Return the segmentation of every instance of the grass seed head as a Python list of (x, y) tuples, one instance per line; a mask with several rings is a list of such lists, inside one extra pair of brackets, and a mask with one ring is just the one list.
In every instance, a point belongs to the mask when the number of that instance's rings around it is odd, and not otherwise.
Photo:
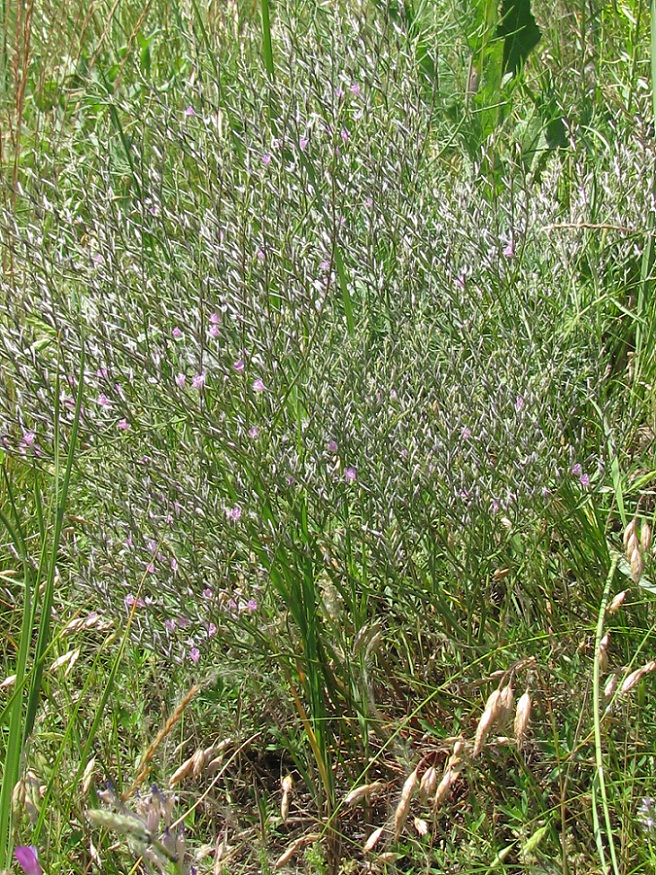
[(447, 768), (437, 788), (433, 804), (433, 814), (437, 811), (446, 799), (453, 785), (457, 779), (459, 772), (448, 767)]
[(614, 596), (609, 605), (607, 609), (607, 614), (611, 616), (618, 612), (620, 608), (623, 604), (626, 598), (627, 594), (627, 590), (624, 590)]
[(640, 545), (643, 552), (646, 553), (650, 550), (652, 541), (652, 537), (651, 528), (648, 522), (645, 522), (642, 526), (641, 530), (640, 541)]
[(611, 698), (614, 693), (617, 686), (617, 674), (611, 674), (608, 678), (604, 687), (604, 697), (607, 701)]
[(406, 780), (402, 789), (401, 797), (396, 809), (394, 817), (394, 833), (396, 841), (400, 836), (406, 821), (410, 807), (411, 800), (417, 786), (418, 780), (418, 771), (416, 768)]
[(498, 689), (489, 696), (483, 713), (479, 721), (476, 732), (473, 754), (474, 757), (478, 755), (483, 747), (488, 734), (496, 723), (500, 707), (499, 699), (502, 692)]
[(498, 700), (498, 709), (495, 726), (501, 729), (507, 725), (512, 717), (514, 702), (514, 691), (511, 684), (507, 684), (500, 692)]
[(628, 524), (625, 529), (623, 535), (623, 544), (625, 552), (628, 552), (628, 545), (631, 538), (635, 537), (637, 518), (634, 517)]
[(619, 691), (621, 695), (627, 694), (637, 686), (642, 681), (644, 677), (656, 670), (656, 661), (652, 660), (640, 668), (634, 671), (627, 676), (621, 686)]
[(349, 805), (353, 805), (364, 798), (368, 799), (380, 793), (384, 786), (382, 782), (373, 782), (373, 783), (360, 786), (350, 791), (344, 799), (344, 804)]
[(606, 672), (608, 665), (608, 649), (610, 637), (610, 633), (606, 633), (601, 640), (598, 648), (597, 657), (601, 671)]
[(430, 766), (423, 775), (420, 783), (419, 796), (421, 803), (424, 804), (433, 797), (437, 788), (437, 771), (434, 766)]
[(531, 699), (530, 694), (527, 689), (523, 694), (518, 701), (514, 721), (514, 737), (518, 747), (522, 747), (526, 737), (531, 713)]
[(372, 851), (377, 844), (381, 837), (384, 831), (385, 827), (381, 826), (376, 829), (372, 832), (363, 846), (363, 852), (368, 853)]

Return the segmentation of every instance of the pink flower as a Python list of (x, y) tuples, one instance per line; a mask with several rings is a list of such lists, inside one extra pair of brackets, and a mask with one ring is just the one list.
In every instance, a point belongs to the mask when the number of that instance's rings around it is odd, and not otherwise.
[(206, 380), (206, 372), (202, 372), (197, 374), (192, 377), (192, 387), (199, 390), (204, 388)]
[(23, 443), (27, 446), (31, 446), (34, 444), (36, 435), (34, 431), (28, 431), (23, 434)]
[(266, 387), (262, 379), (258, 377), (254, 380), (253, 385), (253, 390), (256, 392), (262, 392), (266, 390)]
[(194, 664), (198, 663), (200, 656), (200, 652), (198, 648), (194, 646), (190, 649), (189, 653), (189, 657)]
[(264, 250), (262, 248), (258, 248), (256, 254), (258, 260), (263, 261), (267, 258), (266, 257)]
[(184, 115), (188, 117), (192, 117), (197, 115), (196, 112), (192, 106), (187, 106), (184, 111)]
[(153, 562), (151, 562), (147, 564), (146, 568), (146, 572), (149, 574), (154, 574), (155, 572), (155, 566)]
[(470, 428), (466, 426), (462, 429), (461, 434), (461, 438), (464, 440), (468, 440), (471, 436), (472, 433)]
[(218, 325), (220, 321), (220, 319), (219, 315), (215, 310), (210, 316), (210, 324), (214, 325)]
[(202, 593), (202, 596), (207, 599), (211, 599), (213, 595), (212, 589), (210, 588), (205, 588)]
[(257, 609), (258, 605), (256, 600), (255, 599), (251, 599), (247, 602), (246, 606), (246, 610), (250, 612), (255, 612)]
[(150, 206), (148, 211), (152, 216), (156, 217), (159, 213), (159, 208), (156, 204), (151, 206)]
[(248, 436), (253, 439), (257, 439), (260, 435), (260, 431), (259, 427), (255, 426), (252, 426), (248, 431)]
[(335, 94), (338, 99), (341, 99), (344, 95), (344, 91), (340, 84), (335, 90)]
[(365, 206), (369, 208), (372, 207), (373, 203), (373, 199), (369, 196), (366, 198), (365, 199)]
[(269, 166), (271, 162), (271, 155), (268, 153), (266, 153), (262, 155), (262, 162), (266, 165), (264, 166)]
[(585, 473), (580, 476), (579, 480), (580, 484), (585, 488), (588, 488), (590, 485), (590, 479), (588, 474)]
[(243, 361), (244, 360), (240, 359), (233, 363), (233, 367), (237, 372), (241, 372), (243, 371), (245, 366)]
[(359, 96), (361, 92), (359, 84), (355, 81), (350, 87), (349, 91), (355, 95), (355, 96)]
[(340, 134), (343, 142), (345, 145), (348, 141), (350, 136), (348, 131), (344, 128), (342, 128)]
[(514, 241), (511, 239), (504, 247), (502, 251), (505, 258), (512, 259), (515, 255), (515, 248)]
[(98, 397), (97, 402), (101, 407), (110, 407), (111, 403), (105, 393), (100, 393)]
[(226, 511), (227, 518), (232, 521), (237, 521), (241, 518), (242, 512), (240, 505), (236, 505), (231, 508), (228, 508)]
[(117, 422), (117, 428), (120, 430), (130, 430), (130, 426), (125, 417)]
[(183, 373), (178, 373), (176, 376), (175, 380), (177, 385), (181, 388), (183, 388), (186, 382), (186, 375)]
[(181, 339), (183, 335), (183, 331), (182, 333), (181, 329), (177, 326), (176, 325), (172, 331), (172, 336), (176, 339)]
[(141, 597), (137, 598), (131, 593), (124, 598), (124, 603), (125, 607), (129, 609), (136, 603), (136, 607), (145, 607), (145, 602)]
[(344, 477), (347, 482), (354, 482), (357, 477), (357, 470), (353, 467), (347, 467), (344, 471)]
[(38, 861), (38, 852), (36, 846), (17, 846), (14, 851), (15, 859), (27, 875), (42, 875), (42, 869)]
[(459, 289), (464, 290), (466, 287), (466, 274), (462, 273), (458, 275), (455, 281), (455, 284)]
[(219, 336), (220, 330), (219, 326), (216, 324), (211, 324), (209, 329), (209, 333), (211, 337), (215, 337), (215, 338)]
[(337, 442), (333, 439), (332, 439), (328, 441), (327, 448), (328, 452), (333, 453), (337, 453), (338, 449), (338, 447)]
[(174, 619), (170, 618), (172, 619), (166, 619), (164, 623), (166, 631), (170, 633), (174, 631), (176, 623)]
[(207, 633), (210, 638), (215, 636), (217, 632), (217, 628), (215, 624), (214, 623), (210, 622), (208, 627), (208, 631)]
[(173, 573), (177, 573), (178, 569), (178, 562), (176, 558), (172, 557), (170, 561), (170, 567)]
[(305, 136), (304, 136), (300, 138), (299, 145), (301, 150), (304, 151), (306, 148), (309, 142), (309, 138)]
[(524, 399), (520, 394), (516, 399), (515, 408), (517, 412), (521, 411), (523, 409), (524, 405)]
[(577, 477), (581, 476), (582, 472), (582, 468), (580, 464), (576, 463), (572, 468), (572, 474)]

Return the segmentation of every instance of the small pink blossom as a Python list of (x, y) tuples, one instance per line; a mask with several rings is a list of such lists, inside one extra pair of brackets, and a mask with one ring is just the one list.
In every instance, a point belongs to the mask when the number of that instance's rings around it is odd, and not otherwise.
[(241, 517), (242, 513), (242, 509), (238, 504), (232, 507), (227, 509), (226, 512), (227, 518), (232, 521), (238, 521)]
[(580, 477), (582, 473), (582, 469), (581, 464), (578, 463), (574, 464), (571, 470), (572, 470), (572, 474), (577, 477)]
[(465, 290), (466, 286), (466, 276), (464, 273), (460, 273), (455, 280), (455, 286), (461, 290)]
[(579, 480), (580, 484), (585, 488), (588, 488), (590, 485), (590, 478), (588, 474), (584, 473), (580, 476)]
[(208, 626), (208, 631), (207, 633), (210, 638), (215, 636), (217, 632), (217, 628), (215, 624), (211, 621)]
[(105, 393), (100, 393), (98, 397), (97, 402), (101, 407), (110, 407), (111, 403)]
[(342, 140), (345, 145), (348, 141), (350, 136), (349, 131), (344, 128), (342, 128), (340, 134)]
[(252, 426), (248, 431), (248, 436), (253, 439), (257, 439), (260, 435), (260, 431), (259, 427), (255, 426)]
[(472, 434), (470, 427), (464, 426), (461, 432), (461, 438), (464, 440), (469, 440)]
[(179, 327), (175, 326), (172, 331), (172, 335), (175, 339), (179, 339), (183, 337), (183, 333)]
[(175, 619), (170, 618), (165, 620), (164, 624), (165, 628), (168, 632), (172, 633), (175, 629), (176, 624)]
[(332, 439), (328, 441), (327, 448), (328, 452), (333, 453), (337, 453), (338, 449), (338, 445), (336, 441)]
[(249, 599), (247, 603), (246, 604), (246, 610), (249, 612), (254, 612), (257, 610), (258, 606), (257, 601), (254, 599)]
[(366, 207), (369, 208), (373, 206), (373, 199), (369, 196), (367, 197), (366, 197), (364, 202)]
[(519, 395), (518, 395), (516, 399), (515, 408), (517, 412), (521, 411), (523, 409), (524, 405), (524, 400), (523, 396)]
[(203, 371), (197, 374), (192, 377), (192, 387), (199, 390), (204, 388), (206, 381), (206, 372)]
[(266, 387), (262, 379), (258, 377), (253, 382), (253, 390), (256, 392), (262, 392), (266, 390)]
[(271, 164), (271, 160), (272, 160), (270, 153), (266, 153), (262, 155), (262, 162), (266, 165), (264, 166), (268, 166)]
[(38, 852), (36, 846), (17, 846), (14, 851), (14, 857), (18, 863), (27, 875), (42, 875), (42, 869), (38, 861)]
[(361, 92), (359, 84), (357, 82), (353, 82), (349, 89), (351, 93), (355, 95), (355, 96), (359, 96)]
[(148, 211), (152, 216), (156, 217), (159, 213), (159, 207), (155, 204), (151, 206), (150, 206), (148, 210)]
[(131, 593), (124, 598), (124, 604), (126, 608), (130, 608), (136, 604), (137, 607), (145, 607), (145, 602), (141, 597), (137, 598)]
[(335, 94), (338, 99), (341, 99), (344, 95), (344, 91), (341, 85), (335, 89)]
[(188, 618), (183, 615), (179, 615), (177, 619), (177, 623), (180, 628), (184, 628), (188, 627), (191, 623), (191, 622)]
[(357, 470), (353, 467), (347, 467), (344, 471), (344, 477), (347, 482), (354, 482), (357, 477)]
[(215, 311), (209, 317), (210, 324), (214, 325), (218, 325), (220, 322), (220, 318), (219, 314)]
[(213, 592), (211, 588), (207, 587), (202, 592), (202, 596), (207, 599), (211, 599), (213, 596)]
[(193, 107), (191, 105), (186, 107), (184, 111), (184, 115), (187, 117), (193, 117), (197, 115), (197, 114)]
[(183, 388), (186, 382), (186, 375), (183, 373), (178, 373), (176, 376), (175, 381), (177, 385), (181, 388)]
[(117, 422), (117, 429), (125, 431), (130, 429), (130, 425), (129, 424), (125, 418), (123, 418)]
[(194, 664), (198, 663), (200, 656), (200, 650), (195, 646), (190, 649), (189, 654), (189, 658)]
[(257, 258), (261, 261), (265, 261), (266, 257), (264, 250), (262, 248), (258, 248), (256, 254)]
[(170, 567), (173, 573), (177, 573), (178, 569), (178, 562), (176, 558), (172, 557), (170, 561)]
[(33, 446), (35, 441), (36, 435), (34, 431), (28, 431), (23, 434), (22, 440), (24, 444), (28, 447)]
[(514, 241), (511, 239), (503, 248), (502, 252), (504, 256), (509, 259), (514, 258), (515, 254), (515, 248)]
[(243, 359), (239, 359), (233, 363), (233, 367), (236, 371), (241, 373), (244, 369), (245, 365)]
[(309, 142), (309, 138), (305, 136), (304, 136), (300, 138), (299, 145), (301, 150), (303, 151), (306, 149)]
[(155, 572), (155, 563), (151, 562), (147, 564), (146, 568), (146, 572), (149, 574), (154, 574)]
[(209, 330), (209, 332), (210, 336), (215, 338), (219, 336), (220, 332), (220, 330), (219, 325), (215, 324), (211, 324)]

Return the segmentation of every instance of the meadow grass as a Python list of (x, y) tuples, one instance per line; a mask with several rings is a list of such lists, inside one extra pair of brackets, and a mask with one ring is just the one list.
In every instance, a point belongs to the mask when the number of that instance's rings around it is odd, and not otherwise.
[(0, 679), (0, 869), (34, 872), (255, 871), (648, 872), (655, 861), (652, 549), (655, 405), (653, 18), (646, 0), (611, 5), (584, 2), (534, 10), (542, 37), (511, 77), (496, 2), (285, 3), (70, 2), (56, 6), (44, 1), (2, 6), (1, 91), (0, 481), (2, 672)]

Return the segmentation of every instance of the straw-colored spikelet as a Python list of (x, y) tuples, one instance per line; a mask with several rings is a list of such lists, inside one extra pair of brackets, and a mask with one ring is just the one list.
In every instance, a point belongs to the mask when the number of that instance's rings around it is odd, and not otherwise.
[(625, 552), (628, 550), (628, 544), (630, 539), (635, 536), (637, 521), (637, 517), (634, 517), (627, 525), (624, 531), (623, 536), (623, 544)]
[(479, 721), (476, 732), (473, 754), (474, 757), (480, 753), (487, 737), (492, 728), (496, 724), (500, 708), (500, 701), (501, 692), (498, 688), (489, 696), (483, 713)]
[(376, 829), (372, 832), (363, 846), (363, 852), (368, 853), (372, 851), (377, 844), (381, 837), (386, 827), (382, 826)]
[(531, 713), (531, 699), (530, 694), (527, 689), (523, 694), (518, 701), (514, 721), (514, 737), (518, 747), (522, 747), (526, 737)]
[(628, 592), (624, 590), (616, 594), (608, 606), (607, 611), (608, 616), (611, 616), (618, 612), (620, 608), (623, 604), (625, 600)]
[(415, 816), (414, 821), (414, 826), (415, 830), (419, 836), (423, 837), (427, 835), (428, 831), (428, 826), (427, 822), (423, 819)]
[(621, 686), (619, 692), (622, 695), (626, 694), (635, 688), (645, 676), (655, 671), (656, 671), (656, 660), (652, 660), (640, 668), (634, 671), (627, 676)]
[(83, 772), (81, 784), (82, 794), (85, 799), (89, 793), (92, 785), (95, 766), (96, 762), (95, 757), (92, 757), (88, 762)]
[(458, 774), (459, 773), (448, 767), (447, 768), (436, 790), (436, 791), (433, 803), (433, 813), (435, 813), (445, 800), (447, 797), (453, 784), (454, 784)]
[[(644, 564), (641, 547), (636, 532), (637, 518), (634, 518), (627, 526), (624, 532), (623, 541), (626, 558), (629, 564), (633, 581), (638, 584), (644, 569)], [(648, 539), (651, 543), (651, 534), (649, 530)]]
[(400, 836), (406, 821), (410, 807), (411, 800), (417, 786), (418, 780), (418, 772), (417, 767), (406, 780), (402, 789), (401, 797), (396, 809), (394, 817), (394, 835), (396, 841)]
[(608, 665), (608, 649), (610, 638), (610, 634), (606, 633), (600, 641), (597, 653), (597, 658), (601, 672), (606, 672)]
[(419, 794), (420, 802), (425, 805), (434, 795), (437, 788), (437, 771), (434, 766), (430, 766), (426, 771), (422, 777), (420, 785)]
[(615, 691), (617, 684), (618, 679), (616, 674), (611, 674), (607, 680), (604, 689), (604, 696), (605, 700), (609, 700), (612, 696)]
[(514, 692), (510, 683), (501, 689), (498, 701), (498, 712), (495, 724), (495, 728), (502, 729), (508, 724), (512, 716), (514, 703)]
[(360, 786), (350, 791), (344, 799), (344, 804), (349, 805), (354, 805), (362, 799), (364, 798), (368, 800), (374, 796), (380, 793), (384, 786), (383, 782), (373, 782), (373, 783)]
[(287, 775), (281, 780), (281, 785), (283, 793), (281, 801), (281, 818), (283, 823), (285, 823), (288, 817), (289, 813), (291, 794), (293, 789), (293, 779), (291, 775)]
[(296, 839), (277, 860), (275, 864), (275, 869), (278, 869), (285, 865), (299, 849), (309, 844), (319, 841), (321, 838), (321, 833), (311, 833)]
[(641, 528), (640, 542), (641, 548), (644, 553), (648, 553), (651, 547), (652, 539), (651, 527), (646, 521)]

